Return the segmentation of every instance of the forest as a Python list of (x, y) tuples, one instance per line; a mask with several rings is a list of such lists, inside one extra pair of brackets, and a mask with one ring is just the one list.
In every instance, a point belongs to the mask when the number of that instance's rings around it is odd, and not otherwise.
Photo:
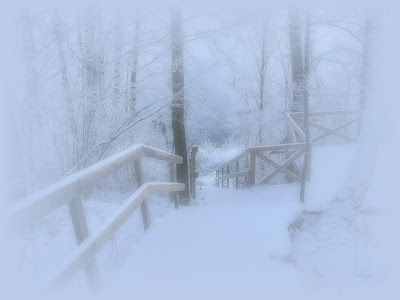
[[(353, 13), (333, 15), (322, 11), (309, 12), (299, 9), (266, 11), (242, 15), (234, 11), (193, 10), (176, 7), (139, 7), (131, 13), (90, 9), (74, 12), (24, 10), (20, 15), (21, 49), (24, 61), (24, 94), (15, 106), (22, 113), (16, 122), (22, 137), (19, 147), (22, 155), (27, 193), (42, 188), (66, 175), (78, 171), (134, 144), (142, 143), (175, 153), (186, 158), (186, 153), (191, 145), (244, 148), (278, 143), (286, 135), (285, 112), (303, 111), (303, 95), (306, 90), (310, 110), (344, 110), (365, 108), (368, 96), (369, 60), (368, 56), (369, 40), (373, 26), (371, 19)], [(179, 170), (181, 182), (188, 174)]]

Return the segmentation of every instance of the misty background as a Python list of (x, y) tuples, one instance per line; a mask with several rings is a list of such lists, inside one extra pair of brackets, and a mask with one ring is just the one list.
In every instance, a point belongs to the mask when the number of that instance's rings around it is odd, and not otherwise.
[[(358, 1), (334, 4), (307, 1), (296, 6), (277, 4), (270, 1), (250, 1), (245, 5), (239, 1), (213, 3), (206, 1), (202, 3), (177, 3), (182, 29), (183, 54), (181, 60), (184, 79), (184, 119), (187, 153), (194, 144), (199, 147), (197, 166), (199, 173), (198, 186), (205, 189), (213, 185), (216, 168), (248, 147), (279, 144), (286, 135), (286, 113), (305, 110), (296, 100), (296, 82), (293, 76), (293, 60), (290, 43), (289, 15), (291, 11), (298, 17), (302, 51), (304, 56), (304, 37), (306, 30), (306, 15), (310, 16), (310, 58), (308, 80), (308, 102), (310, 111), (365, 109), (360, 136), (350, 173), (341, 177), (362, 178), (369, 184), (363, 198), (374, 213), (371, 228), (376, 231), (376, 250), (370, 258), (371, 264), (380, 266), (371, 272), (388, 285), (383, 288), (390, 296), (398, 280), (398, 215), (399, 211), (397, 181), (399, 138), (398, 72), (399, 68), (399, 8), (397, 3), (388, 1), (378, 3)], [(175, 98), (173, 73), (173, 25), (175, 16), (171, 11), (171, 3), (161, 2), (120, 1), (115, 4), (57, 5), (23, 3), (4, 8), (1, 20), (2, 49), (1, 54), (1, 174), (0, 179), (2, 212), (50, 185), (136, 144), (142, 144), (177, 154), (172, 105)], [(127, 169), (118, 172), (97, 188), (97, 192), (87, 194), (85, 202), (90, 203), (94, 197), (125, 198), (136, 190), (136, 177)], [(3, 259), (6, 265), (2, 283), (9, 282), (10, 273), (23, 283), (36, 273), (31, 270), (19, 279), (25, 267), (15, 268), (13, 263), (21, 252), (38, 265), (41, 258), (13, 248), (25, 244), (6, 236)], [(168, 176), (168, 169), (150, 162), (146, 175), (149, 181)], [(340, 117), (326, 121), (325, 125), (333, 128), (344, 121)], [(330, 142), (345, 144), (341, 139), (319, 143), (327, 146)], [(31, 229), (35, 234), (44, 230), (44, 226)], [(38, 238), (35, 245), (45, 248), (42, 239)], [(104, 212), (115, 207), (105, 203)], [(288, 183), (283, 178), (274, 183)], [(21, 240), (29, 240), (25, 232)]]

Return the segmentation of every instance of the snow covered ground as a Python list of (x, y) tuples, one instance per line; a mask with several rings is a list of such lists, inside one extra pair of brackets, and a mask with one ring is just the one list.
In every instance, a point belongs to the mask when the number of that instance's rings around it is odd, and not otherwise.
[[(137, 213), (128, 221), (97, 258), (103, 281), (101, 293), (96, 295), (106, 298), (173, 299), (263, 299), (269, 296), (280, 299), (290, 299), (296, 297), (311, 299), (376, 299), (377, 295), (386, 295), (385, 299), (390, 299), (393, 294), (383, 279), (386, 272), (377, 272), (383, 252), (378, 250), (380, 228), (372, 226), (374, 207), (361, 201), (367, 192), (365, 182), (348, 176), (356, 153), (354, 146), (317, 147), (313, 150), (312, 181), (308, 184), (305, 211), (299, 203), (299, 185), (295, 184), (255, 187), (249, 190), (221, 189), (212, 186), (202, 187), (195, 205), (173, 209), (168, 200), (161, 197), (152, 197), (150, 211), (152, 218), (152, 226), (145, 235)], [(27, 233), (22, 243), (24, 251), (18, 274), (23, 274), (32, 287), (75, 247), (72, 233), (66, 211), (60, 210), (53, 216), (36, 227), (33, 232)], [(90, 200), (87, 210), (90, 228), (100, 223), (118, 206), (121, 200), (102, 203), (97, 200)], [(82, 276), (73, 282), (72, 287), (84, 292)]]

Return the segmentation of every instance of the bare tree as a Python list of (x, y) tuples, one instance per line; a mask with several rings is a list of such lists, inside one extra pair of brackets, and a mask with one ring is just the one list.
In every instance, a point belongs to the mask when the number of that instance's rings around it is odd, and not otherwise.
[(73, 160), (68, 163), (72, 166), (76, 164), (78, 160), (78, 155), (79, 151), (78, 146), (79, 140), (75, 107), (75, 103), (73, 101), (71, 93), (70, 82), (68, 76), (65, 53), (64, 48), (64, 40), (65, 36), (62, 24), (60, 18), (57, 18), (56, 23), (54, 26), (55, 39), (56, 39), (59, 64), (63, 90), (65, 102), (67, 110), (68, 126), (71, 136), (72, 153), (71, 158)]
[(134, 35), (133, 56), (132, 67), (130, 81), (130, 103), (129, 108), (131, 112), (131, 113), (135, 113), (136, 108), (137, 86), (136, 88), (137, 82), (138, 61), (139, 53), (139, 42), (140, 26), (141, 26), (140, 22), (137, 17), (135, 23)]
[(305, 191), (305, 187), (306, 179), (309, 167), (311, 147), (309, 125), (309, 81), (310, 59), (310, 15), (308, 12), (306, 15), (306, 29), (305, 36), (304, 59), (304, 74), (303, 85), (304, 115), (304, 126), (305, 130), (306, 146), (303, 164), (302, 175), (301, 179), (300, 200), (301, 203), (304, 203)]
[(362, 60), (360, 79), (360, 108), (365, 109), (367, 105), (368, 99), (368, 93), (370, 81), (369, 58), (369, 53), (371, 30), (371, 20), (368, 16), (365, 20), (364, 37)]
[(259, 145), (263, 145), (263, 131), (264, 105), (265, 85), (267, 66), (268, 57), (267, 52), (267, 45), (266, 26), (266, 22), (263, 22), (262, 27), (262, 32), (261, 39), (259, 44), (260, 48), (261, 56), (260, 62), (258, 63), (259, 85), (259, 122), (258, 141)]
[(292, 111), (302, 111), (302, 106), (303, 90), (302, 86), (303, 80), (303, 61), (301, 43), (301, 29), (299, 12), (295, 9), (289, 9), (289, 36), (291, 60), (292, 72), (293, 90), (293, 94)]

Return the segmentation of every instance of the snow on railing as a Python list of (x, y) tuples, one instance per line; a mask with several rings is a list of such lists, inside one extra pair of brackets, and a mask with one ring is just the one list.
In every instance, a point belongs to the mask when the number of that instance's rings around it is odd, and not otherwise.
[[(230, 179), (235, 178), (235, 187), (239, 188), (239, 178), (244, 177), (244, 186), (252, 186), (256, 184), (256, 157), (274, 169), (269, 174), (265, 175), (258, 182), (258, 184), (267, 184), (276, 176), (282, 172), (290, 181), (300, 181), (302, 174), (303, 164), (300, 158), (305, 152), (305, 134), (300, 124), (304, 121), (304, 112), (298, 112), (296, 113), (286, 113), (288, 131), (286, 136), (279, 144), (275, 145), (259, 147), (253, 147), (246, 149), (241, 153), (219, 167), (216, 171), (216, 186), (226, 187), (230, 188)], [(333, 136), (342, 138), (347, 142), (357, 142), (362, 118), (363, 110), (338, 110), (334, 111), (319, 111), (309, 112), (309, 116), (314, 118), (309, 121), (309, 126), (316, 129), (317, 134), (311, 138), (312, 145), (327, 137)], [(349, 120), (344, 120), (343, 123), (337, 126), (332, 129), (323, 124), (317, 123), (315, 119), (319, 117), (336, 116), (338, 115), (345, 116), (352, 115), (356, 116)], [(279, 153), (285, 153), (285, 160), (281, 163), (276, 162), (271, 156)], [(349, 127), (355, 123), (358, 125), (355, 131), (355, 137), (350, 135)], [(311, 158), (307, 167), (306, 180), (310, 180)], [(341, 132), (341, 130), (346, 130), (346, 132)]]
[[(145, 231), (150, 225), (150, 218), (147, 198), (150, 194), (161, 193), (170, 193), (177, 209), (178, 207), (176, 192), (185, 191), (185, 184), (176, 183), (176, 164), (182, 164), (182, 157), (144, 145), (136, 145), (127, 149), (74, 174), (69, 175), (57, 183), (46, 188), (23, 200), (12, 208), (9, 216), (9, 224), (15, 229), (20, 229), (41, 219), (62, 205), (68, 204), (71, 219), (73, 224), (75, 236), (79, 246), (70, 260), (51, 278), (49, 288), (53, 288), (64, 283), (77, 272), (84, 268), (88, 281), (92, 285), (98, 281), (98, 272), (95, 259), (95, 255), (115, 233), (140, 204), (141, 208), (142, 218)], [(134, 163), (134, 167), (139, 188), (94, 234), (89, 234), (85, 213), (80, 196), (91, 189), (98, 183), (130, 163)], [(141, 159), (145, 157), (165, 161), (169, 163), (171, 182), (165, 183), (144, 183), (144, 174)]]

